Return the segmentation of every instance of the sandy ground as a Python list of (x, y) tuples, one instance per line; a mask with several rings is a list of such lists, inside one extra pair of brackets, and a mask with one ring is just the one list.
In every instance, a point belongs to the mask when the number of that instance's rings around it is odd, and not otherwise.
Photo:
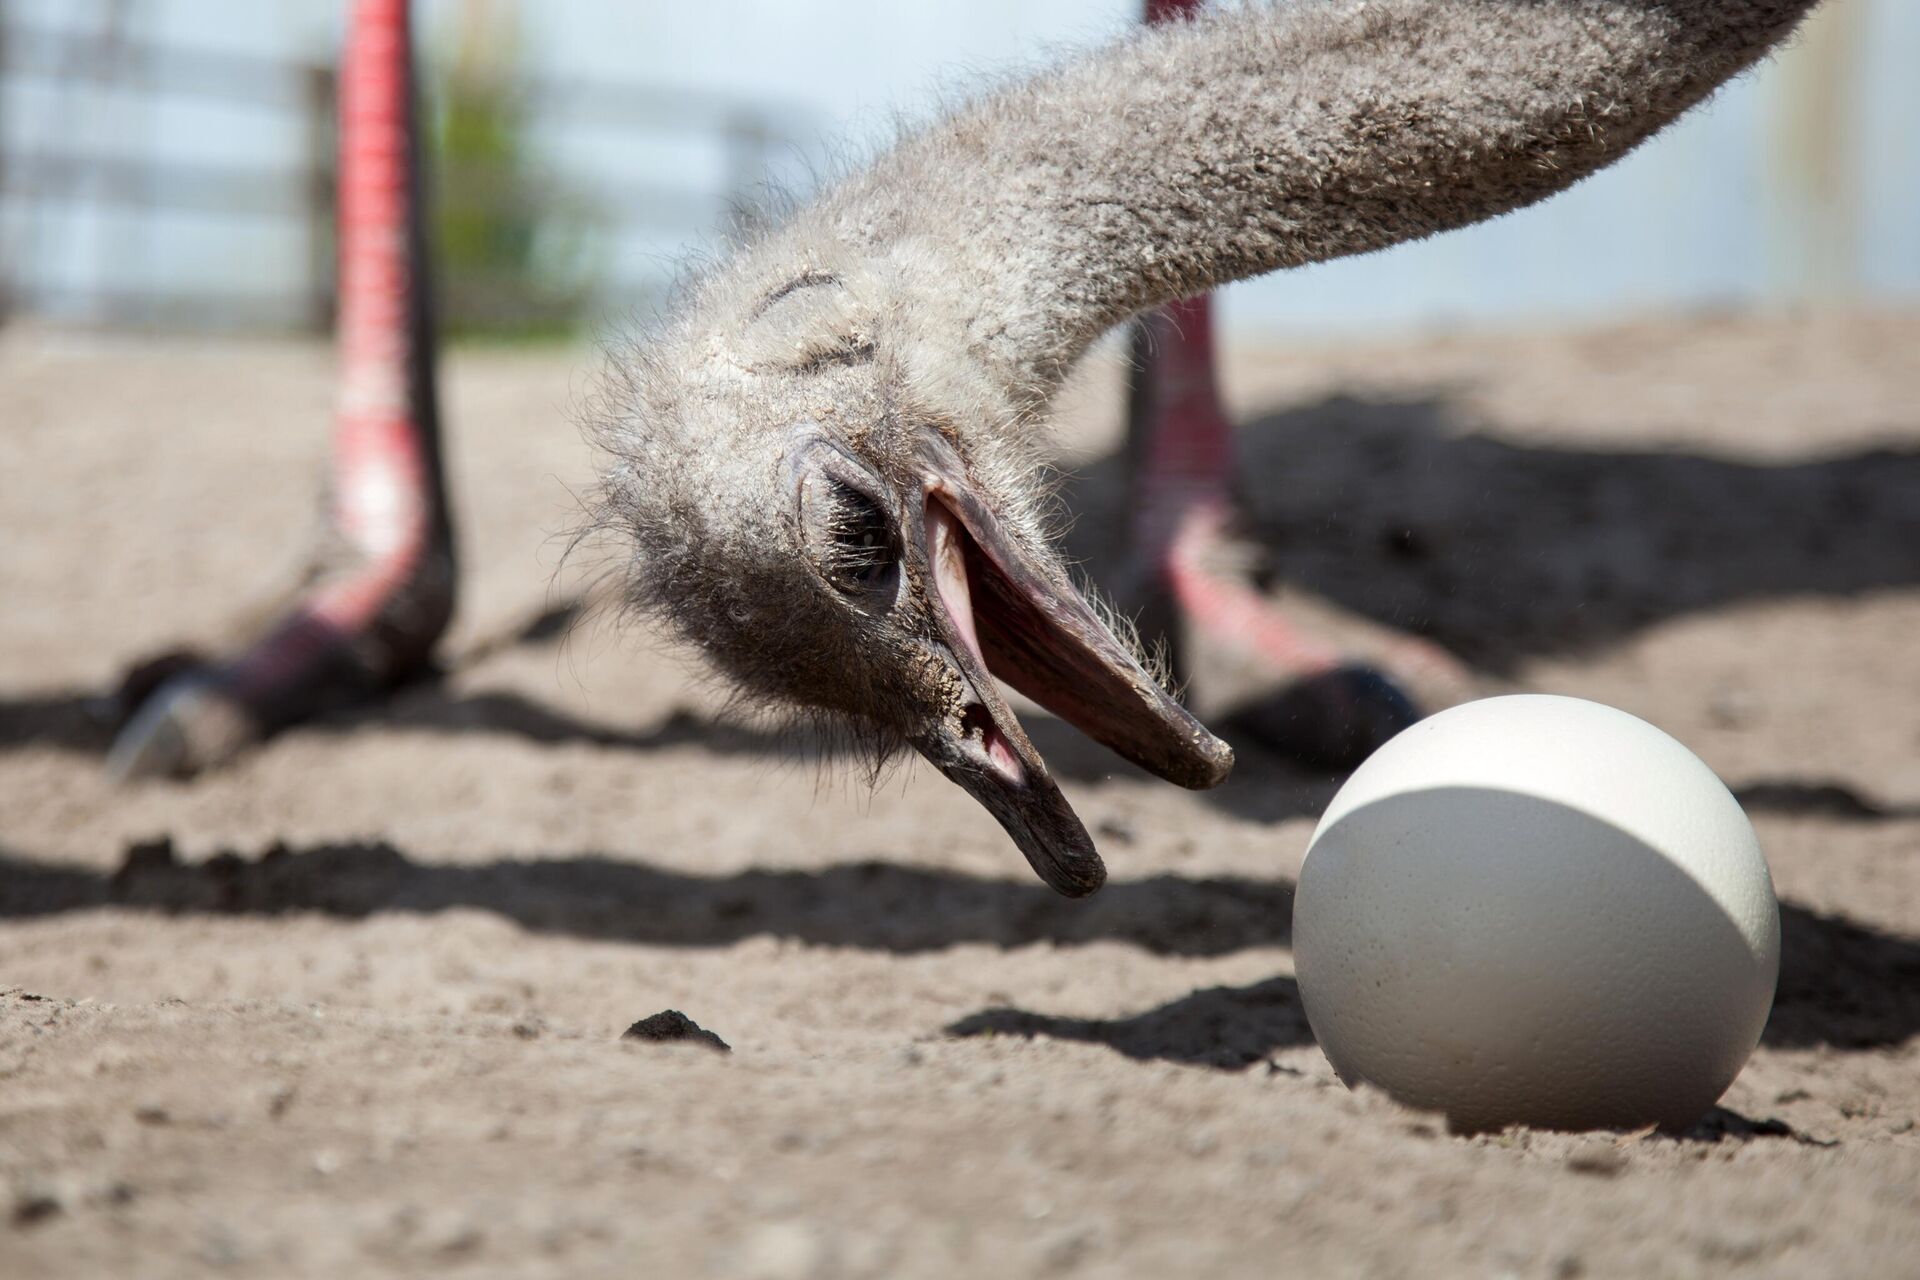
[[(213, 778), (109, 789), (94, 701), (130, 656), (209, 635), (289, 570), (310, 527), (331, 387), (322, 346), (118, 343), (14, 330), (0, 342), (0, 1275), (733, 1275), (766, 1277), (968, 1275), (1920, 1275), (1920, 315), (1724, 318), (1244, 355), (1232, 362), (1258, 571), (1322, 617), (1418, 626), (1471, 661), (1489, 684), (1592, 695), (1653, 719), (1698, 749), (1750, 806), (1784, 902), (1781, 995), (1762, 1046), (1719, 1110), (1686, 1136), (1510, 1132), (1472, 1137), (1335, 1082), (1301, 1015), (1288, 947), (1292, 882), (1315, 815), (1336, 784), (1245, 748), (1233, 782), (1206, 796), (1158, 785), (1044, 722), (1034, 733), (1109, 856), (1114, 882), (1084, 904), (1051, 897), (977, 806), (924, 769), (865, 791), (762, 731), (716, 720), (713, 698), (637, 631), (542, 621), (574, 582), (555, 571), (588, 458), (568, 415), (587, 357), (459, 352), (445, 370), (468, 590), (444, 682), (285, 736)], [(1100, 569), (1116, 499), (1111, 365), (1071, 396), (1063, 438), (1083, 515), (1073, 541)], [(622, 1042), (630, 1022), (677, 1008), (733, 1050)]]

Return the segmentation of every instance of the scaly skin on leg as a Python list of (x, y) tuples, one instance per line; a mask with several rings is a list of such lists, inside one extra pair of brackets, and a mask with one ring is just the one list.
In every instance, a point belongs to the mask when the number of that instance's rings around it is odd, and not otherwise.
[(1406, 634), (1375, 644), (1364, 659), (1303, 629), (1267, 600), (1235, 569), (1231, 543), (1233, 458), (1231, 430), (1216, 391), (1210, 302), (1203, 296), (1169, 305), (1143, 318), (1136, 330), (1128, 404), (1132, 572), (1123, 596), (1142, 609), (1140, 625), (1145, 636), (1166, 638), (1177, 676), (1185, 679), (1180, 641), (1189, 627), (1251, 658), (1287, 685), (1278, 695), (1234, 713), (1234, 726), (1271, 747), (1320, 767), (1349, 768), (1420, 714), (1403, 683), (1462, 697), (1471, 684), (1465, 669), (1441, 648)]
[(172, 675), (138, 708), (109, 752), (109, 770), (120, 777), (186, 773), (218, 763), (250, 742), (327, 709), (374, 697), (426, 669), (432, 648), (451, 619), (456, 581), (451, 529), (439, 445), (410, 33), (406, 0), (355, 0), (343, 64), (339, 140), (339, 399), (334, 426), (328, 532), (312, 582), (289, 610), (237, 656)]
[[(1190, 625), (1250, 656), (1288, 684), (1281, 694), (1234, 716), (1239, 727), (1283, 752), (1328, 767), (1351, 767), (1420, 714), (1395, 677), (1366, 665), (1294, 624), (1224, 563), (1232, 517), (1232, 431), (1217, 394), (1211, 299), (1205, 295), (1165, 306), (1136, 323), (1128, 411), (1134, 580), (1129, 593), (1143, 603), (1142, 631), (1166, 639), (1177, 675), (1184, 679), (1180, 635)], [(1448, 686), (1465, 687), (1465, 673), (1441, 649), (1406, 636), (1377, 659), (1400, 677), (1422, 675)], [(1146, 0), (1147, 22), (1177, 21), (1202, 7), (1203, 0)]]

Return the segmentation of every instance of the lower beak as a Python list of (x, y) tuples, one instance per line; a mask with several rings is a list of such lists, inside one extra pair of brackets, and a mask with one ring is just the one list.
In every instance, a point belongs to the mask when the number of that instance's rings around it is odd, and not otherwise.
[[(949, 779), (966, 791), (996, 818), (1025, 855), (1036, 874), (1053, 889), (1069, 898), (1089, 895), (1104, 885), (1106, 868), (1087, 831), (1002, 703), (996, 712), (984, 709), (983, 701), (974, 703), (954, 722), (944, 721), (913, 739), (915, 747)], [(997, 752), (990, 739), (995, 734), (1014, 738), (1017, 765), (1010, 770), (989, 758)], [(1006, 735), (1001, 724), (1012, 727), (1015, 735)]]
[(930, 495), (923, 521), (930, 575), (939, 599), (938, 624), (943, 640), (929, 647), (933, 658), (958, 676), (963, 696), (941, 718), (914, 738), (914, 746), (931, 762), (990, 811), (1018, 845), (1041, 880), (1071, 898), (1091, 894), (1105, 882), (1105, 867), (1088, 833), (1046, 770), (1045, 764), (999, 692), (981, 651), (972, 605), (969, 577), (963, 558), (965, 533), (941, 500)]
[(996, 677), (1134, 762), (1171, 781), (1195, 788), (1217, 785), (1231, 769), (1232, 751), (1166, 694), (1049, 558), (1028, 551), (975, 495), (962, 467), (943, 441), (929, 443), (921, 539), (939, 639), (926, 655), (958, 682), (963, 694), (945, 700), (948, 713), (913, 737), (915, 748), (997, 817), (1042, 879), (1065, 896), (1083, 896), (1101, 887), (1106, 870), (1091, 840), (997, 688)]

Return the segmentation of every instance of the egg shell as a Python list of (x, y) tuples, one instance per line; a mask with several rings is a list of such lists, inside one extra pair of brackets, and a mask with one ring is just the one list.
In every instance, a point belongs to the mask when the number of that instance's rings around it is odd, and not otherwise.
[(1312, 838), (1299, 881), (1292, 932), (1297, 975), (1311, 1028), (1343, 1081), (1369, 1081), (1409, 1105), (1445, 1112), (1456, 1128), (1472, 1130), (1518, 1123), (1568, 1129), (1690, 1125), (1726, 1090), (1757, 1043), (1770, 1009), (1778, 971), (1779, 909), (1758, 840), (1737, 801), (1704, 763), (1667, 734), (1618, 709), (1574, 698), (1521, 694), (1464, 704), (1411, 726), (1371, 756), (1337, 793)]

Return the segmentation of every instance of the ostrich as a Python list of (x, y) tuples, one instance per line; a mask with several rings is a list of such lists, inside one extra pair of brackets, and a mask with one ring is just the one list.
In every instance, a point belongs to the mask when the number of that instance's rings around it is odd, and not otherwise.
[(1125, 758), (1182, 787), (1209, 788), (1227, 777), (1233, 753), (1163, 689), (1112, 617), (1076, 588), (1048, 536), (1041, 456), (1047, 405), (1068, 372), (1100, 334), (1147, 309), (1258, 273), (1387, 247), (1516, 209), (1564, 188), (1623, 154), (1756, 60), (1792, 30), (1813, 0), (1303, 0), (1168, 23), (980, 100), (915, 135), (695, 280), (656, 330), (613, 353), (596, 416), (604, 454), (599, 519), (628, 545), (627, 597), (697, 649), (747, 700), (817, 713), (850, 726), (879, 749), (907, 743), (990, 810), (1046, 883), (1069, 897), (1096, 891), (1106, 873), (1095, 847), (997, 687), (1002, 681)]

